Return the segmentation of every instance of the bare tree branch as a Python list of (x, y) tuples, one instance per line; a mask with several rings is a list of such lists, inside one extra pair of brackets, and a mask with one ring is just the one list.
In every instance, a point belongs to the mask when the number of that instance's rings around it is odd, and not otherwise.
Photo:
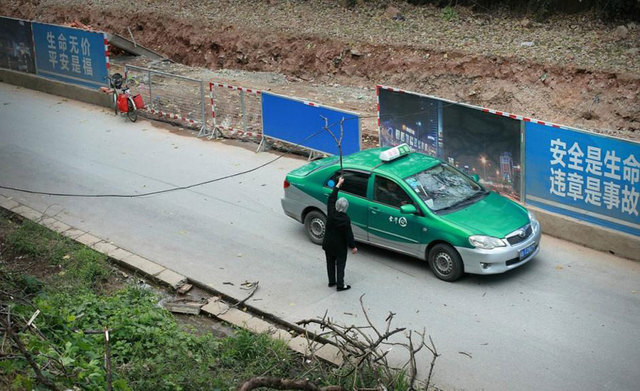
[(54, 391), (58, 390), (57, 386), (50, 380), (45, 377), (41, 371), (40, 368), (33, 358), (30, 352), (25, 348), (20, 339), (19, 335), (15, 334), (11, 325), (10, 321), (7, 321), (0, 317), (0, 323), (2, 323), (9, 338), (13, 341), (15, 345), (22, 354), (34, 371), (37, 381), (42, 384)]
[(335, 386), (319, 387), (313, 383), (307, 380), (299, 380), (285, 379), (273, 377), (256, 377), (244, 382), (238, 387), (237, 391), (249, 391), (261, 387), (266, 387), (281, 390), (292, 390), (315, 391), (346, 391), (342, 386)]
[(253, 296), (258, 289), (259, 287), (259, 281), (254, 282), (250, 283), (250, 288), (251, 290), (249, 294), (243, 299), (237, 303), (231, 306), (229, 306), (223, 311), (215, 315), (217, 315), (217, 316), (225, 314), (232, 308), (238, 308), (242, 306), (247, 300)]
[(240, 308), (247, 300), (253, 296), (258, 289), (259, 287), (259, 281), (255, 281), (257, 282), (250, 283), (250, 288), (251, 290), (248, 296), (247, 296), (242, 300), (233, 306), (236, 308)]
[[(353, 376), (350, 380), (354, 390), (362, 391), (367, 390), (380, 390), (393, 389), (403, 376), (407, 377), (411, 389), (417, 389), (417, 383), (423, 384), (423, 380), (418, 380), (418, 363), (417, 356), (420, 352), (428, 350), (432, 356), (425, 389), (429, 386), (438, 354), (430, 336), (428, 345), (426, 341), (426, 330), (421, 332), (391, 327), (396, 313), (390, 312), (384, 320), (384, 329), (378, 328), (369, 315), (364, 305), (363, 294), (360, 298), (360, 303), (366, 322), (363, 326), (352, 325), (348, 326), (337, 324), (325, 312), (321, 319), (308, 319), (297, 322), (300, 326), (318, 325), (322, 333), (323, 338), (328, 339), (337, 347), (345, 360), (343, 366), (347, 373), (341, 376), (346, 377)], [(408, 353), (408, 360), (397, 368), (388, 363), (388, 355), (395, 346)], [(405, 343), (392, 340), (399, 332), (405, 332)]]

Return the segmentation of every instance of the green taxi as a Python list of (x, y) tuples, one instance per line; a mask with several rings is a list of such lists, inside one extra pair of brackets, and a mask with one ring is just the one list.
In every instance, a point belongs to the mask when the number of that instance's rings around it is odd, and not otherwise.
[(538, 253), (541, 231), (538, 221), (525, 207), (494, 192), (488, 191), (479, 183), (477, 175), (470, 177), (435, 158), (423, 154), (411, 152), (408, 146), (404, 144), (396, 147), (369, 149), (344, 157), (341, 169), (340, 158), (333, 156), (311, 162), (288, 173), (284, 182), (284, 196), (281, 201), (285, 214), (304, 224), (307, 234), (312, 242), (321, 244), (325, 231), (327, 199), (341, 174), (345, 179), (338, 195), (349, 200), (348, 214), (351, 219), (355, 240), (427, 260), (436, 277), (446, 281), (454, 281), (465, 273), (480, 274), (497, 274), (516, 268), (528, 262)]

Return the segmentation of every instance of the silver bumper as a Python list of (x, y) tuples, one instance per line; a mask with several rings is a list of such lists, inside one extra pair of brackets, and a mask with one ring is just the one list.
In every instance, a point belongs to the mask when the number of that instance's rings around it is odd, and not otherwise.
[(324, 204), (293, 185), (292, 185), (285, 190), (284, 198), (281, 198), (281, 204), (285, 214), (299, 222), (303, 223), (303, 214), (306, 209), (310, 207), (326, 212), (326, 204)]
[[(474, 248), (460, 247), (456, 247), (463, 260), (465, 272), (473, 274), (499, 274), (518, 267), (528, 262), (538, 254), (541, 235), (541, 231), (539, 223), (537, 221), (532, 224), (533, 231), (528, 239), (515, 245), (510, 245), (489, 250)], [(535, 247), (531, 253), (522, 258), (519, 252), (531, 246)]]
[(282, 198), (281, 203), (284, 213), (288, 216), (302, 223), (302, 213), (304, 209), (302, 205), (295, 201), (286, 198)]

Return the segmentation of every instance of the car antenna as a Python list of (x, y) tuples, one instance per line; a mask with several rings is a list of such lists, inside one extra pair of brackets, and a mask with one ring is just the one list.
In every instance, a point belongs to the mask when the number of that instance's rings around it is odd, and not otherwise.
[(332, 137), (336, 143), (338, 147), (340, 163), (340, 177), (343, 173), (343, 163), (342, 146), (341, 146), (344, 134), (344, 128), (343, 126), (345, 119), (344, 117), (341, 118), (340, 123), (340, 138), (338, 139), (333, 132), (329, 129), (328, 122), (328, 118), (321, 116), (325, 122), (325, 126), (323, 127)]

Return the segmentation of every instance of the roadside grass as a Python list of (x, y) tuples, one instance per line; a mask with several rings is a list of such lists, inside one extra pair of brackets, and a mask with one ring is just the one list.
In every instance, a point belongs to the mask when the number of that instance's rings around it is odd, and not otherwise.
[[(113, 390), (234, 390), (244, 381), (256, 376), (268, 376), (297, 379), (308, 379), (319, 386), (341, 385), (347, 388), (354, 387), (353, 378), (321, 362), (310, 363), (289, 349), (282, 341), (273, 340), (268, 336), (237, 329), (231, 337), (217, 338), (211, 333), (197, 335), (184, 331), (174, 316), (159, 305), (160, 297), (145, 285), (128, 280), (108, 261), (106, 256), (32, 222), (13, 222), (7, 214), (0, 213), (0, 314), (4, 343), (0, 348), (0, 389), (17, 390), (54, 389), (44, 384), (49, 382), (59, 389), (105, 390), (107, 383), (107, 372), (105, 368), (105, 327), (110, 330), (110, 350)], [(361, 375), (355, 385), (370, 386), (374, 381), (374, 374)], [(37, 310), (41, 311), (34, 321), (35, 328), (26, 325)], [(398, 380), (395, 390), (405, 390), (409, 386)], [(19, 339), (17, 344), (10, 334)]]

